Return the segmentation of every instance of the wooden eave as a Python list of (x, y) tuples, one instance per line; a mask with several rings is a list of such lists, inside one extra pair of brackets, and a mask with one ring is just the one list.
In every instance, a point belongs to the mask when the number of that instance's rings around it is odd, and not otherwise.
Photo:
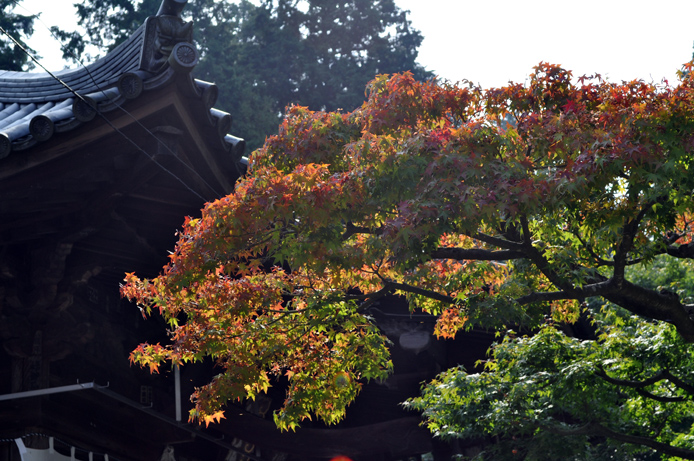
[[(167, 251), (173, 248), (173, 235), (185, 216), (198, 214), (205, 201), (215, 199), (231, 191), (238, 172), (229, 168), (232, 164), (230, 152), (220, 149), (213, 150), (205, 141), (200, 125), (189, 112), (196, 109), (194, 101), (184, 100), (174, 85), (150, 93), (132, 104), (128, 113), (111, 112), (105, 115), (110, 123), (96, 119), (87, 127), (57, 136), (36, 152), (25, 152), (4, 159), (0, 173), (0, 212), (4, 218), (0, 223), (0, 235), (3, 241), (17, 243), (49, 238), (57, 240), (74, 239), (75, 253), (86, 252), (107, 255), (114, 269), (113, 277), (120, 281), (123, 271), (141, 270), (136, 261), (141, 258), (143, 264), (153, 260), (154, 253), (160, 253), (154, 266), (160, 268)], [(157, 129), (163, 127), (168, 130), (159, 136), (176, 137), (174, 141), (157, 139)], [(148, 263), (148, 272), (154, 268)]]

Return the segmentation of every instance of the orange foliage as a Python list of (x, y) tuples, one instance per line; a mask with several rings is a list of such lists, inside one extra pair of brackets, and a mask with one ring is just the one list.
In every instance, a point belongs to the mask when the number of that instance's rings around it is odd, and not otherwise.
[(406, 296), (412, 308), (438, 315), (436, 335), (450, 339), (462, 328), (537, 324), (551, 313), (566, 321), (576, 318), (575, 300), (596, 294), (618, 260), (637, 260), (665, 252), (664, 235), (672, 246), (692, 242), (694, 171), (694, 85), (688, 76), (675, 88), (635, 81), (613, 84), (596, 77), (574, 78), (559, 66), (540, 63), (527, 86), (516, 84), (486, 91), (467, 83), (459, 86), (415, 81), (411, 74), (379, 76), (368, 85), (368, 101), (352, 113), (325, 113), (291, 106), (277, 134), (250, 157), (250, 170), (230, 195), (206, 204), (199, 218), (186, 218), (169, 261), (159, 277), (144, 280), (128, 272), (121, 294), (138, 303), (144, 314), (161, 313), (172, 328), (170, 345), (140, 345), (130, 358), (154, 372), (163, 360), (181, 363), (212, 357), (222, 373), (211, 382), (195, 391), (193, 417), (207, 424), (219, 420), (224, 402), (256, 396), (280, 378), (289, 382), (285, 405), (275, 415), (277, 424), (287, 430), (313, 414), (332, 424), (340, 419), (365, 380), (385, 377), (391, 367), (386, 341), (369, 314), (372, 305), (386, 296)]

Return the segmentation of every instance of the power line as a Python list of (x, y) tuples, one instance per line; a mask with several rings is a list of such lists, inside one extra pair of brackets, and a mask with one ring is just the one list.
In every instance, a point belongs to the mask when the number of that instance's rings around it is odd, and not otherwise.
[[(182, 184), (186, 189), (205, 202), (209, 201), (188, 185), (183, 179), (179, 177), (160, 163), (150, 154), (143, 148), (119, 129), (97, 108), (95, 109), (98, 115), (117, 133), (134, 146), (136, 150), (141, 152), (161, 169)], [(158, 144), (164, 147), (181, 164), (195, 175), (211, 190), (219, 197), (223, 196), (211, 185), (194, 169), (177, 156), (169, 146), (164, 143), (139, 120), (135, 117), (120, 104), (115, 104), (115, 106), (128, 116), (139, 126), (155, 139)], [(86, 100), (65, 82), (51, 72), (17, 40), (7, 31), (0, 26), (0, 31), (6, 35), (13, 43), (52, 78), (58, 82), (77, 98), (84, 103), (90, 105)], [(72, 57), (87, 73), (92, 82), (98, 90), (104, 94), (104, 90), (95, 79), (87, 66), (70, 50), (65, 49)], [(56, 41), (60, 42), (49, 26), (42, 21), (39, 16), (35, 14), (23, 6), (19, 4), (18, 0), (13, 0), (13, 3), (26, 11), (42, 24)]]

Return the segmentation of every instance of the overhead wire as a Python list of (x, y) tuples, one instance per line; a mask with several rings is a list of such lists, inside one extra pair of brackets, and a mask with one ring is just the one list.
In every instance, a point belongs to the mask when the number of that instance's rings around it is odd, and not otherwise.
[[(95, 111), (111, 128), (146, 156), (161, 169), (182, 184), (186, 189), (205, 202), (210, 201), (189, 186), (185, 181), (159, 162), (143, 148), (118, 128), (96, 107)], [(139, 120), (128, 111), (121, 104), (115, 103), (116, 107), (129, 117), (161, 146), (171, 154), (181, 164), (195, 175), (218, 197), (223, 196), (213, 186), (209, 184), (201, 174), (185, 162), (165, 143), (160, 139)], [(37, 65), (52, 78), (58, 82), (72, 94), (84, 103), (89, 104), (84, 97), (48, 69), (5, 29), (0, 26), (0, 31), (5, 35), (24, 53)], [(71, 50), (65, 49), (76, 63), (84, 69), (95, 87), (103, 94), (105, 90), (96, 80), (87, 66)], [(11, 0), (14, 4), (28, 13), (41, 23), (59, 44), (60, 40), (46, 23), (40, 19), (40, 15), (34, 13), (19, 3), (19, 0)]]
[[(151, 160), (156, 165), (179, 182), (192, 193), (204, 201), (208, 200), (187, 184), (183, 179), (179, 177), (159, 162), (150, 154), (111, 122), (97, 107), (95, 109), (98, 115), (117, 133), (130, 143), (137, 151), (141, 152)], [(65, 82), (50, 71), (42, 64), (17, 40), (0, 25), (0, 31), (4, 34), (18, 47), (28, 56), (52, 78), (58, 82), (78, 99), (91, 107), (89, 103), (83, 96), (78, 93)]]
[[(128, 111), (120, 103), (114, 103), (114, 105), (134, 121), (140, 127), (144, 130), (162, 147), (170, 153), (181, 164), (200, 179), (203, 183), (219, 197), (222, 195), (200, 175), (201, 174), (181, 159), (167, 144), (163, 142), (137, 118)], [(50, 27), (40, 18), (40, 14), (35, 14), (23, 5), (18, 2), (21, 0), (12, 0), (15, 5), (23, 9), (42, 24), (56, 42), (60, 43), (63, 53), (67, 52), (76, 63), (84, 69), (95, 87), (106, 97), (105, 90), (101, 87), (94, 77), (89, 68), (73, 51), (66, 47), (64, 48), (59, 38)], [(75, 31), (81, 38), (85, 38), (79, 32)], [(237, 165), (235, 165), (239, 175), (241, 175)]]

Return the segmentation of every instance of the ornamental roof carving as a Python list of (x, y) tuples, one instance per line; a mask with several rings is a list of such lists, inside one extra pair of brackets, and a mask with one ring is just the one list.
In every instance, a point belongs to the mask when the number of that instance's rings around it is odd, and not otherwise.
[(157, 15), (151, 17), (126, 41), (102, 58), (87, 66), (55, 72), (30, 72), (0, 71), (0, 160), (13, 153), (23, 151), (50, 139), (58, 133), (63, 133), (86, 125), (99, 115), (128, 108), (127, 101), (136, 99), (147, 93), (175, 83), (184, 94), (197, 100), (206, 108), (203, 115), (207, 126), (216, 130), (220, 138), (210, 141), (220, 148), (227, 149), (236, 160), (240, 160), (245, 143), (240, 139), (227, 134), (231, 124), (230, 115), (212, 107), (216, 101), (217, 88), (214, 84), (191, 78), (190, 73), (198, 62), (198, 53), (192, 42), (193, 23), (184, 21), (180, 15), (188, 0), (164, 0)]

